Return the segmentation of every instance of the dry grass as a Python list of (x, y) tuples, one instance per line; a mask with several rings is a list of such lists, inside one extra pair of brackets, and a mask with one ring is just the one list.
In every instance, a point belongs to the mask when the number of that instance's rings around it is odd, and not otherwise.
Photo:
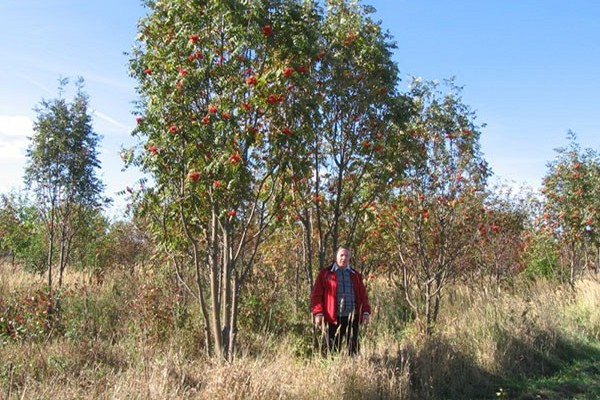
[[(12, 293), (30, 288), (40, 288), (46, 286), (48, 282), (48, 277), (47, 273), (41, 274), (35, 274), (27, 273), (17, 267), (13, 267), (8, 264), (0, 261), (0, 293)], [(63, 284), (68, 287), (73, 286), (85, 286), (91, 283), (94, 279), (93, 275), (87, 272), (73, 271), (67, 271), (63, 277)], [(58, 281), (58, 273), (54, 272), (52, 278), (55, 285)]]
[(520, 376), (545, 375), (553, 373), (575, 357), (578, 352), (586, 352), (592, 342), (598, 342), (600, 329), (600, 285), (596, 280), (587, 279), (579, 282), (576, 292), (569, 287), (545, 282), (536, 282), (519, 285), (509, 291), (501, 291), (493, 293), (454, 286), (441, 323), (443, 329), (440, 335), (484, 374), (504, 380)]
[[(331, 358), (298, 354), (298, 336), (288, 334), (271, 341), (257, 341), (258, 335), (241, 336), (241, 355), (231, 364), (218, 362), (203, 355), (197, 315), (177, 329), (167, 329), (173, 322), (163, 314), (170, 309), (164, 305), (155, 316), (149, 308), (129, 308), (144, 299), (144, 288), (159, 281), (157, 276), (140, 271), (134, 276), (116, 274), (99, 284), (85, 274), (68, 274), (63, 312), (69, 319), (58, 336), (14, 341), (0, 334), (0, 399), (272, 399), (360, 399), (491, 398), (505, 380), (517, 375), (546, 374), (558, 368), (580, 343), (597, 339), (600, 332), (600, 284), (593, 280), (582, 281), (576, 291), (541, 282), (502, 292), (491, 292), (460, 286), (449, 288), (436, 334), (430, 338), (418, 334), (411, 325), (398, 319), (402, 307), (395, 304), (394, 288), (382, 282), (373, 286), (375, 314), (372, 325), (364, 335), (361, 355), (354, 358), (339, 356)], [(0, 293), (23, 293), (44, 284), (46, 280), (2, 266), (0, 276)], [(7, 297), (0, 299), (0, 314), (9, 303)]]
[[(381, 359), (373, 355), (363, 355), (353, 359), (342, 357), (332, 359), (312, 358), (301, 360), (293, 358), (283, 352), (280, 356), (240, 358), (231, 364), (220, 363), (202, 357), (195, 360), (186, 359), (176, 350), (161, 351), (146, 349), (150, 353), (147, 359), (134, 363), (127, 363), (127, 350), (117, 347), (87, 349), (62, 343), (56, 343), (51, 345), (43, 344), (6, 348), (1, 351), (3, 358), (12, 354), (11, 361), (3, 363), (3, 374), (7, 374), (3, 387), (6, 398), (77, 399), (83, 398), (96, 399), (304, 399), (327, 398), (362, 399), (399, 399), (408, 397), (408, 374), (394, 361)], [(14, 370), (9, 371), (7, 365), (12, 365)]]

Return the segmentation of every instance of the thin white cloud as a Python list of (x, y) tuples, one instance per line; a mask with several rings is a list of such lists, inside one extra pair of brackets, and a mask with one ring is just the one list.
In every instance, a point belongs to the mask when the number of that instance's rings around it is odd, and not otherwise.
[[(38, 88), (50, 95), (56, 94), (57, 90), (52, 90), (48, 87), (42, 83), (34, 79), (27, 75), (18, 72), (17, 76), (29, 82)], [(58, 88), (58, 77), (56, 82)]]
[(25, 163), (25, 153), (29, 141), (28, 137), (32, 136), (33, 132), (33, 122), (29, 117), (20, 115), (0, 115), (0, 192), (5, 192), (20, 186), (22, 182), (22, 176)]
[(95, 74), (92, 70), (88, 70), (84, 77), (86, 82), (95, 82), (101, 85), (110, 87), (128, 92), (133, 92), (133, 86), (135, 82), (132, 77), (129, 81), (124, 78), (116, 77), (115, 78), (105, 75)]
[(0, 115), (0, 152), (3, 160), (10, 159), (22, 159), (24, 156), (29, 139), (27, 139), (33, 135), (33, 122), (28, 116), (16, 115)]
[(95, 110), (94, 115), (101, 119), (117, 127), (128, 130), (132, 130), (132, 127), (124, 124), (105, 114), (101, 112)]

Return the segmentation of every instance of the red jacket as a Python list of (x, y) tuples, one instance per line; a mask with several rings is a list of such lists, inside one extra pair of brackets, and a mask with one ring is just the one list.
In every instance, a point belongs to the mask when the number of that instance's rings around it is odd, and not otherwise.
[[(332, 267), (324, 268), (319, 272), (311, 292), (311, 311), (313, 315), (319, 314), (323, 314), (326, 322), (330, 323), (337, 324), (336, 307), (337, 277), (334, 269), (335, 265), (330, 266)], [(350, 275), (353, 285), (355, 304), (355, 309), (361, 321), (364, 313), (370, 314), (371, 310), (368, 299), (362, 276), (359, 272), (350, 268)]]

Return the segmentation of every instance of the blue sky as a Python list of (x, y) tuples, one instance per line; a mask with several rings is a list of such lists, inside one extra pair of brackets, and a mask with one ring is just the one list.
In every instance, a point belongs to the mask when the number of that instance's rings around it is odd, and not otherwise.
[[(556, 1), (552, 0), (453, 0), (364, 0), (363, 4), (373, 5), (378, 11), (373, 15), (393, 37), (397, 45), (394, 56), (401, 73), (401, 90), (405, 90), (410, 76), (419, 76), (426, 80), (441, 80), (454, 76), (458, 84), (464, 86), (463, 101), (477, 112), (479, 123), (486, 123), (481, 140), (483, 154), (499, 180), (515, 186), (525, 184), (537, 190), (547, 169), (546, 164), (556, 157), (555, 148), (567, 145), (566, 135), (568, 130), (576, 132), (581, 147), (600, 150), (600, 2), (593, 0)], [(94, 119), (94, 128), (103, 138), (100, 150), (103, 168), (100, 174), (107, 186), (106, 194), (123, 204), (114, 194), (139, 179), (136, 171), (122, 172), (119, 150), (134, 143), (130, 133), (135, 123), (131, 113), (136, 96), (135, 81), (128, 77), (126, 52), (130, 50), (135, 40), (137, 21), (145, 12), (139, 0), (0, 0), (0, 193), (21, 188), (27, 141), (35, 114), (34, 107), (44, 98), (56, 98), (59, 77), (84, 77)]]

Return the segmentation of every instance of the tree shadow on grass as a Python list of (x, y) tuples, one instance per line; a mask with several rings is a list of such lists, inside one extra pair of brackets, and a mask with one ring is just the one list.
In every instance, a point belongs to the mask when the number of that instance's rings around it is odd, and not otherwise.
[(429, 338), (415, 346), (407, 345), (395, 352), (391, 351), (385, 354), (370, 355), (366, 365), (360, 366), (376, 376), (367, 379), (363, 376), (358, 383), (356, 379), (350, 379), (345, 382), (343, 398), (352, 399), (392, 399), (396, 400), (401, 399), (419, 400), (430, 399), (489, 399), (496, 398), (495, 393), (501, 378), (489, 373), (476, 365), (473, 359), (459, 352), (448, 342), (439, 338)]
[[(516, 342), (513, 345), (521, 348), (524, 355), (530, 359), (524, 364), (534, 368), (528, 371), (522, 367), (512, 368), (513, 374), (504, 379), (503, 385), (505, 398), (522, 400), (531, 399), (561, 400), (566, 399), (600, 399), (600, 346), (587, 343), (574, 341), (561, 338), (554, 343), (553, 349), (542, 351), (534, 346)], [(506, 364), (506, 370), (511, 371), (510, 366)]]
[(419, 349), (415, 349), (412, 353), (410, 364), (411, 388), (411, 399), (489, 399), (494, 398), (501, 378), (479, 367), (471, 356), (458, 351), (449, 341), (438, 337), (431, 337), (426, 340)]
[[(428, 338), (416, 347), (406, 346), (396, 356), (372, 357), (370, 362), (389, 367), (402, 368), (408, 376), (408, 390), (403, 390), (403, 398), (414, 399), (533, 399), (591, 399), (600, 398), (600, 346), (554, 337), (551, 341), (546, 332), (536, 332), (532, 329), (528, 342), (524, 342), (509, 332), (504, 332), (503, 340), (497, 344), (500, 348), (498, 354), (503, 354), (502, 359), (496, 361), (499, 366), (497, 374), (491, 373), (481, 368), (471, 354), (466, 354), (460, 351), (448, 340), (438, 337)], [(366, 398), (392, 398), (380, 391), (370, 396), (365, 392)]]

